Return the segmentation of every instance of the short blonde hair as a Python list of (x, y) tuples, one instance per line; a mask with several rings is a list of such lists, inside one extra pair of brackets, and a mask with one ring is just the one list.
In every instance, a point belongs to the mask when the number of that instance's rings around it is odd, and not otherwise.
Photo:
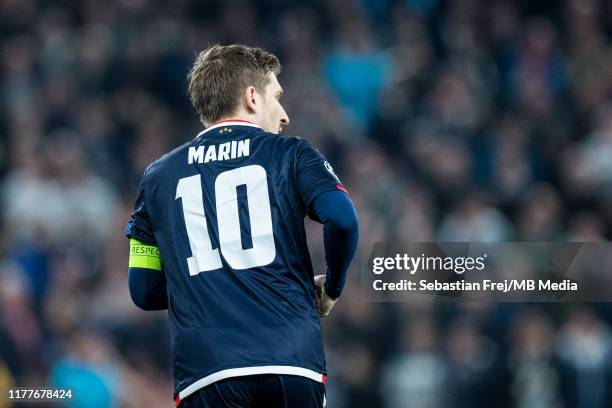
[(262, 93), (269, 80), (267, 75), (271, 72), (278, 75), (281, 68), (280, 62), (276, 56), (262, 49), (238, 44), (223, 46), (215, 44), (200, 53), (196, 59), (188, 75), (188, 90), (192, 104), (198, 113), (203, 124), (207, 126), (225, 117), (235, 113), (241, 93), (249, 86), (253, 86)]

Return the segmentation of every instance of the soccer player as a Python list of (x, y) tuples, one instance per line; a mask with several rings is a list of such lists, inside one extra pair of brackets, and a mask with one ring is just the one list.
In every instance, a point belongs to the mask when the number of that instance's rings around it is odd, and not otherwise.
[[(325, 405), (324, 387), (326, 374), (320, 318), (329, 314), (344, 287), (347, 270), (356, 248), (359, 233), (356, 212), (345, 189), (324, 157), (305, 139), (277, 135), (290, 121), (280, 102), (283, 91), (276, 77), (280, 70), (279, 59), (265, 50), (239, 45), (222, 46), (214, 45), (199, 54), (188, 76), (190, 97), (205, 127), (195, 138), (165, 155), (147, 168), (140, 185), (134, 211), (125, 231), (130, 240), (129, 283), (131, 296), (136, 305), (146, 310), (168, 309), (175, 380), (175, 402), (182, 407), (320, 407)], [(325, 274), (314, 277), (304, 229), (305, 215), (324, 224), (324, 240), (327, 269)]]

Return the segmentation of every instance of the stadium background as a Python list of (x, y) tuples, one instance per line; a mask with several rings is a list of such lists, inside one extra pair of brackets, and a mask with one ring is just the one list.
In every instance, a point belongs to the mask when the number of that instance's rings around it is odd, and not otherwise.
[[(362, 244), (385, 240), (508, 241), (606, 241), (612, 232), (612, 3), (594, 0), (542, 1), (411, 0), (241, 1), (66, 0), (62, 1), (4, 0), (0, 2), (0, 175), (2, 207), (0, 238), (0, 384), (76, 386), (76, 407), (170, 407), (171, 379), (166, 313), (144, 313), (131, 304), (127, 286), (127, 242), (122, 234), (144, 167), (167, 150), (195, 135), (201, 128), (185, 93), (185, 74), (196, 52), (215, 42), (263, 46), (278, 54), (283, 65), (284, 104), (292, 122), (286, 133), (309, 138), (325, 153), (350, 191), (360, 213)], [(595, 408), (612, 406), (612, 308), (606, 304), (376, 304), (363, 302), (352, 272), (353, 282), (324, 326), (329, 366), (328, 398), (330, 407), (568, 407)], [(308, 230), (318, 271), (322, 271), (321, 227), (309, 222)]]

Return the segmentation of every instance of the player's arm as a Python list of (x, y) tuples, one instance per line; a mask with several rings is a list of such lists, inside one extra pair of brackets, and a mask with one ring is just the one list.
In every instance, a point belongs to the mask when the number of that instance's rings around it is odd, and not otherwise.
[(147, 176), (146, 172), (140, 185), (134, 211), (131, 215), (131, 219), (126, 226), (125, 234), (130, 240), (130, 248), (128, 278), (128, 284), (131, 297), (135, 305), (144, 310), (163, 310), (168, 308), (166, 280), (159, 248), (156, 244), (153, 228), (145, 202), (145, 181)]
[(312, 205), (312, 216), (324, 224), (324, 244), (327, 269), (326, 274), (315, 277), (319, 310), (322, 316), (327, 316), (335, 304), (345, 285), (349, 266), (356, 250), (359, 234), (358, 218), (355, 208), (347, 193), (339, 190), (325, 192), (316, 197)]
[(340, 295), (346, 281), (348, 267), (354, 255), (358, 239), (358, 225), (356, 212), (352, 202), (346, 190), (334, 172), (332, 167), (318, 151), (310, 143), (303, 139), (297, 139), (296, 159), (296, 179), (300, 195), (307, 214), (314, 220), (324, 223), (324, 239), (327, 268), (326, 274), (315, 278), (315, 284), (317, 288), (317, 300), (321, 316), (328, 315), (336, 300)]
[(165, 275), (158, 247), (154, 245), (145, 243), (131, 237), (130, 242), (130, 251), (128, 277), (128, 284), (131, 297), (135, 305), (144, 310), (164, 310), (168, 308), (166, 281)]

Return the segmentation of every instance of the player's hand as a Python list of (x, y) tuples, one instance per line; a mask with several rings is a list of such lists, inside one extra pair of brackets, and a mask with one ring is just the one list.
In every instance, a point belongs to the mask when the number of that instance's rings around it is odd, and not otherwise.
[(317, 305), (319, 312), (320, 317), (324, 317), (328, 316), (335, 304), (338, 299), (333, 299), (329, 297), (325, 291), (324, 287), (326, 276), (324, 275), (315, 275), (314, 280), (316, 291), (316, 299)]

